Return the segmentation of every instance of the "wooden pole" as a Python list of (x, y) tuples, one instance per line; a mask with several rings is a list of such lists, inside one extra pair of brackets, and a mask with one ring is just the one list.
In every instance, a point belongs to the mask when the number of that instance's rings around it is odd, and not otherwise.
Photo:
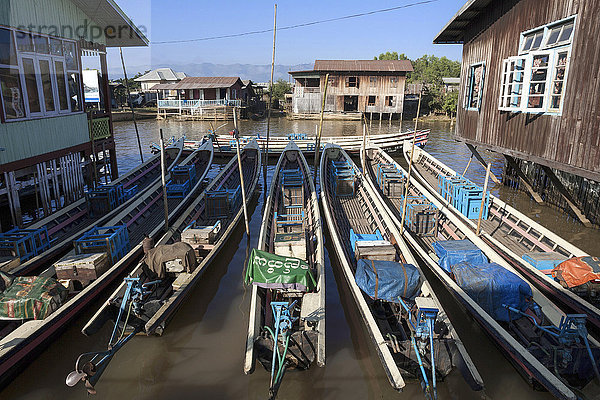
[(234, 133), (237, 143), (237, 156), (240, 179), (242, 197), (245, 225), (246, 233), (248, 237), (250, 236), (249, 223), (247, 208), (245, 188), (245, 184), (242, 167), (241, 155), (239, 133), (238, 127), (237, 116), (234, 108), (234, 113), (233, 117), (234, 121)]
[(322, 133), (322, 128), (324, 116), (324, 110), (326, 102), (326, 97), (328, 85), (329, 77), (329, 73), (327, 73), (325, 77), (325, 83), (322, 101), (319, 126), (318, 134), (316, 138), (315, 146), (314, 169), (314, 181), (316, 186), (316, 184), (319, 159), (320, 144)]
[(467, 164), (462, 174), (462, 176), (464, 176), (469, 167), (474, 155), (472, 153)]
[(406, 214), (407, 201), (408, 195), (410, 178), (411, 174), (415, 147), (416, 135), (418, 124), (418, 120), (420, 112), (421, 103), (422, 97), (422, 89), (419, 95), (419, 99), (417, 113), (415, 120), (415, 128), (414, 128), (412, 144), (411, 149), (411, 155), (409, 163), (408, 174), (406, 179), (404, 195), (402, 211), (402, 216), (401, 220), (400, 233), (402, 234), (404, 229), (404, 225)]
[(141, 161), (142, 165), (144, 162), (141, 144), (140, 138), (134, 111), (130, 96), (130, 92), (127, 75), (123, 55), (121, 46), (120, 49), (120, 56), (124, 75), (125, 83), (127, 94), (127, 102), (129, 103), (132, 115), (132, 117), (136, 134), (138, 146)]
[[(97, 165), (97, 156), (95, 144), (93, 119), (94, 120), (93, 114), (93, 110), (91, 110), (89, 115), (90, 133), (92, 149), (91, 155), (93, 174), (92, 178), (94, 179), (93, 186), (95, 189), (98, 182)], [(65, 193), (65, 204), (66, 202), (66, 190)], [(60, 159), (59, 162), (60, 165)]]
[(481, 202), (479, 215), (476, 232), (476, 234), (478, 237), (480, 233), (481, 221), (482, 219), (485, 202), (488, 184), (489, 176), (490, 178), (491, 167), (491, 163), (488, 163), (487, 166), (486, 171), (486, 175), (483, 189), (482, 198)]
[(11, 182), (9, 178), (9, 174), (6, 172), (4, 172), (4, 177), (5, 183), (7, 190), (7, 196), (9, 204), (13, 226), (17, 226), (16, 210), (15, 207), (12, 196), (12, 191)]
[(277, 3), (274, 6), (274, 22), (273, 35), (272, 58), (270, 75), (269, 98), (269, 103), (267, 107), (267, 135), (264, 150), (264, 159), (263, 170), (264, 188), (265, 194), (267, 189), (267, 170), (269, 150), (270, 129), (271, 109), (272, 105), (272, 101), (273, 81), (274, 69), (276, 37), (276, 27), (277, 7)]
[(165, 231), (167, 231), (169, 222), (168, 219), (168, 203), (166, 185), (166, 164), (163, 132), (160, 128), (160, 140), (161, 162), (161, 178), (163, 190), (164, 215), (165, 223)]
[(366, 139), (367, 131), (366, 118), (363, 118), (363, 140), (362, 147), (363, 157), (361, 157), (362, 161), (362, 171), (364, 176), (366, 173), (366, 163), (365, 165), (366, 159)]

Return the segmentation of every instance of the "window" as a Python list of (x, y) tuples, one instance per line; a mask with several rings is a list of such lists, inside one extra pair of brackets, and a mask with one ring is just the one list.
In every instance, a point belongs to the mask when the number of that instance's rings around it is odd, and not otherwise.
[(375, 106), (376, 104), (376, 96), (368, 96), (367, 106)]
[(331, 76), (330, 76), (328, 81), (328, 85), (332, 87), (338, 86), (337, 85), (337, 77)]
[(481, 105), (481, 101), (483, 93), (485, 74), (485, 63), (481, 63), (473, 64), (469, 66), (466, 85), (465, 94), (464, 109), (479, 110)]
[(517, 109), (521, 107), (525, 74), (525, 65), (526, 59), (523, 57), (513, 57), (504, 61), (502, 71), (502, 84), (500, 97), (499, 108), (503, 110), (509, 110), (513, 108)]
[(359, 86), (359, 81), (358, 77), (346, 77), (346, 87), (353, 87), (358, 88)]
[(369, 82), (371, 87), (375, 87), (377, 84), (377, 77), (373, 76), (369, 77)]
[(500, 110), (540, 113), (559, 113), (562, 109), (570, 59), (570, 51), (575, 25), (575, 16), (540, 27), (528, 32), (524, 32), (521, 36), (520, 56), (507, 58), (503, 61), (499, 105)]
[(396, 77), (390, 77), (390, 84), (391, 88), (397, 88), (398, 80), (398, 78)]
[(395, 107), (396, 105), (395, 96), (386, 96), (386, 100), (385, 105), (389, 107)]
[(78, 60), (75, 42), (6, 28), (0, 28), (0, 95), (4, 111), (4, 117), (6, 121), (34, 117), (41, 117), (82, 110), (82, 101)]

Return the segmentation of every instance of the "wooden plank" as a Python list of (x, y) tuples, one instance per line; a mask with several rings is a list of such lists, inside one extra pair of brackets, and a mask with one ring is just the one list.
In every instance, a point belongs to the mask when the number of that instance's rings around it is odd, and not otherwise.
[(508, 155), (503, 155), (511, 167), (516, 171), (520, 181), (530, 194), (535, 201), (539, 204), (544, 204), (544, 202), (540, 195), (534, 190), (532, 185), (526, 175), (522, 171), (518, 164), (515, 162), (514, 158)]

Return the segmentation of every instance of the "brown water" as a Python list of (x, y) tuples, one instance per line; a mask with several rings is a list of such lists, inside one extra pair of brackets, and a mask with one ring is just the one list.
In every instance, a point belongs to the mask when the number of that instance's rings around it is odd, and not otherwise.
[[(163, 337), (136, 337), (117, 354), (97, 386), (97, 399), (168, 399), (172, 398), (239, 399), (266, 399), (270, 374), (258, 364), (253, 375), (245, 376), (242, 371), (250, 293), (242, 284), (243, 266), (248, 250), (256, 245), (261, 220), (262, 192), (260, 187), (252, 211), (250, 241), (240, 224), (218, 258), (208, 269), (199, 284), (168, 326)], [(326, 254), (327, 342), (325, 368), (314, 367), (304, 372), (289, 372), (285, 375), (278, 399), (424, 399), (418, 382), (408, 382), (403, 394), (399, 394), (391, 388), (352, 299), (338, 270), (337, 261)], [(457, 372), (439, 384), (439, 399), (550, 399), (550, 394), (533, 391), (473, 321), (462, 310), (439, 284), (432, 283), (487, 385), (484, 392), (472, 392)], [(110, 326), (89, 339), (79, 331), (100, 304), (99, 301), (67, 328), (65, 332), (0, 394), (0, 399), (85, 399), (86, 393), (82, 386), (69, 389), (63, 382), (72, 369), (76, 358), (81, 352), (104, 349), (110, 334)], [(538, 206), (525, 195), (505, 187), (492, 186), (495, 194), (589, 252), (600, 254), (600, 232), (583, 228), (569, 216), (552, 208)], [(468, 148), (450, 139), (450, 124), (426, 124), (432, 130), (427, 150), (461, 173), (470, 155)], [(147, 158), (151, 141), (157, 141), (161, 127), (166, 136), (186, 134), (189, 139), (200, 138), (210, 126), (206, 123), (144, 120), (139, 123), (141, 141)], [(132, 122), (115, 123), (120, 173), (140, 163)], [(274, 118), (271, 131), (279, 136), (290, 132), (314, 134), (315, 121), (292, 121)], [(360, 123), (353, 121), (325, 121), (324, 135), (361, 135)], [(266, 121), (241, 121), (240, 130), (243, 134), (265, 133)], [(371, 128), (373, 134), (400, 130), (399, 122), (374, 122)], [(470, 178), (482, 184), (485, 173), (482, 167), (473, 162), (469, 170)], [(502, 165), (499, 156), (485, 155), (493, 158), (493, 171), (500, 177)], [(230, 123), (219, 132), (233, 129)], [(404, 124), (403, 130), (411, 129), (412, 124)], [(326, 243), (331, 240), (326, 232)]]

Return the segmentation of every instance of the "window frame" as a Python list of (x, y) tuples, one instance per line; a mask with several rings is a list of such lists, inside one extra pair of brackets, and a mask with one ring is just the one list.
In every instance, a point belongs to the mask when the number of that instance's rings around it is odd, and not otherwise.
[[(78, 48), (76, 40), (64, 38), (21, 30), (6, 26), (0, 24), (0, 28), (11, 31), (11, 39), (16, 56), (16, 65), (0, 64), (0, 67), (12, 69), (18, 71), (24, 115), (22, 118), (7, 118), (6, 111), (3, 106), (0, 121), (6, 123), (45, 118), (78, 113), (84, 113), (83, 109), (77, 110), (72, 109), (72, 98), (76, 95), (80, 103), (84, 101), (81, 86), (80, 60), (78, 54)], [(29, 105), (29, 95), (26, 84), (23, 62), (23, 58), (32, 59), (33, 63), (40, 106), (40, 112), (31, 112)], [(54, 105), (54, 111), (47, 111), (42, 84), (40, 66), (40, 60), (48, 60), (49, 66), (52, 98)], [(56, 74), (56, 62), (63, 62), (63, 75), (67, 104), (67, 109), (61, 109), (58, 82), (59, 78)], [(32, 51), (20, 50), (17, 45), (17, 35), (30, 36), (33, 47)], [(36, 53), (34, 37), (43, 37), (48, 44), (48, 53)], [(74, 73), (80, 78), (76, 93), (72, 93), (69, 83), (69, 76)], [(74, 52), (73, 59), (75, 69), (69, 69), (65, 48), (68, 44)], [(52, 53), (52, 40), (61, 42), (62, 55)], [(0, 90), (0, 101), (4, 106), (4, 97)]]
[[(476, 63), (470, 64), (468, 68), (467, 79), (465, 90), (464, 104), (463, 105), (464, 109), (470, 111), (479, 111), (481, 107), (486, 74), (486, 62), (482, 61)], [(478, 96), (477, 99), (477, 106), (475, 107), (471, 106), (473, 99), (472, 93), (473, 95), (474, 74), (475, 68), (482, 66), (482, 73)]]
[[(560, 48), (555, 51), (551, 67), (551, 74), (549, 77), (549, 84), (547, 110), (548, 113), (557, 114), (555, 113), (562, 114), (562, 110), (563, 108), (567, 81), (570, 67), (571, 50), (570, 46), (569, 48)], [(555, 108), (551, 107), (552, 101), (552, 87), (556, 77), (556, 73), (558, 69), (557, 62), (560, 54), (566, 52), (567, 52), (564, 76), (562, 80), (562, 90), (560, 94), (560, 100), (559, 107)]]
[[(527, 68), (527, 56), (513, 56), (503, 60), (501, 72), (501, 87), (499, 99), (499, 109), (503, 111), (513, 111), (515, 110), (520, 111), (522, 107), (524, 97), (524, 91), (528, 83), (528, 78), (526, 74)], [(518, 95), (520, 98), (519, 106), (505, 106), (503, 100), (510, 96), (510, 105), (516, 93), (513, 91), (514, 85), (514, 80), (510, 82), (510, 86), (511, 94), (505, 94), (505, 89), (509, 84), (504, 82), (504, 78), (508, 76), (509, 73), (505, 71), (505, 65), (509, 65), (514, 61), (522, 61), (522, 71), (520, 72), (523, 76), (520, 83), (521, 87), (521, 91)], [(514, 75), (515, 70), (509, 72)]]

